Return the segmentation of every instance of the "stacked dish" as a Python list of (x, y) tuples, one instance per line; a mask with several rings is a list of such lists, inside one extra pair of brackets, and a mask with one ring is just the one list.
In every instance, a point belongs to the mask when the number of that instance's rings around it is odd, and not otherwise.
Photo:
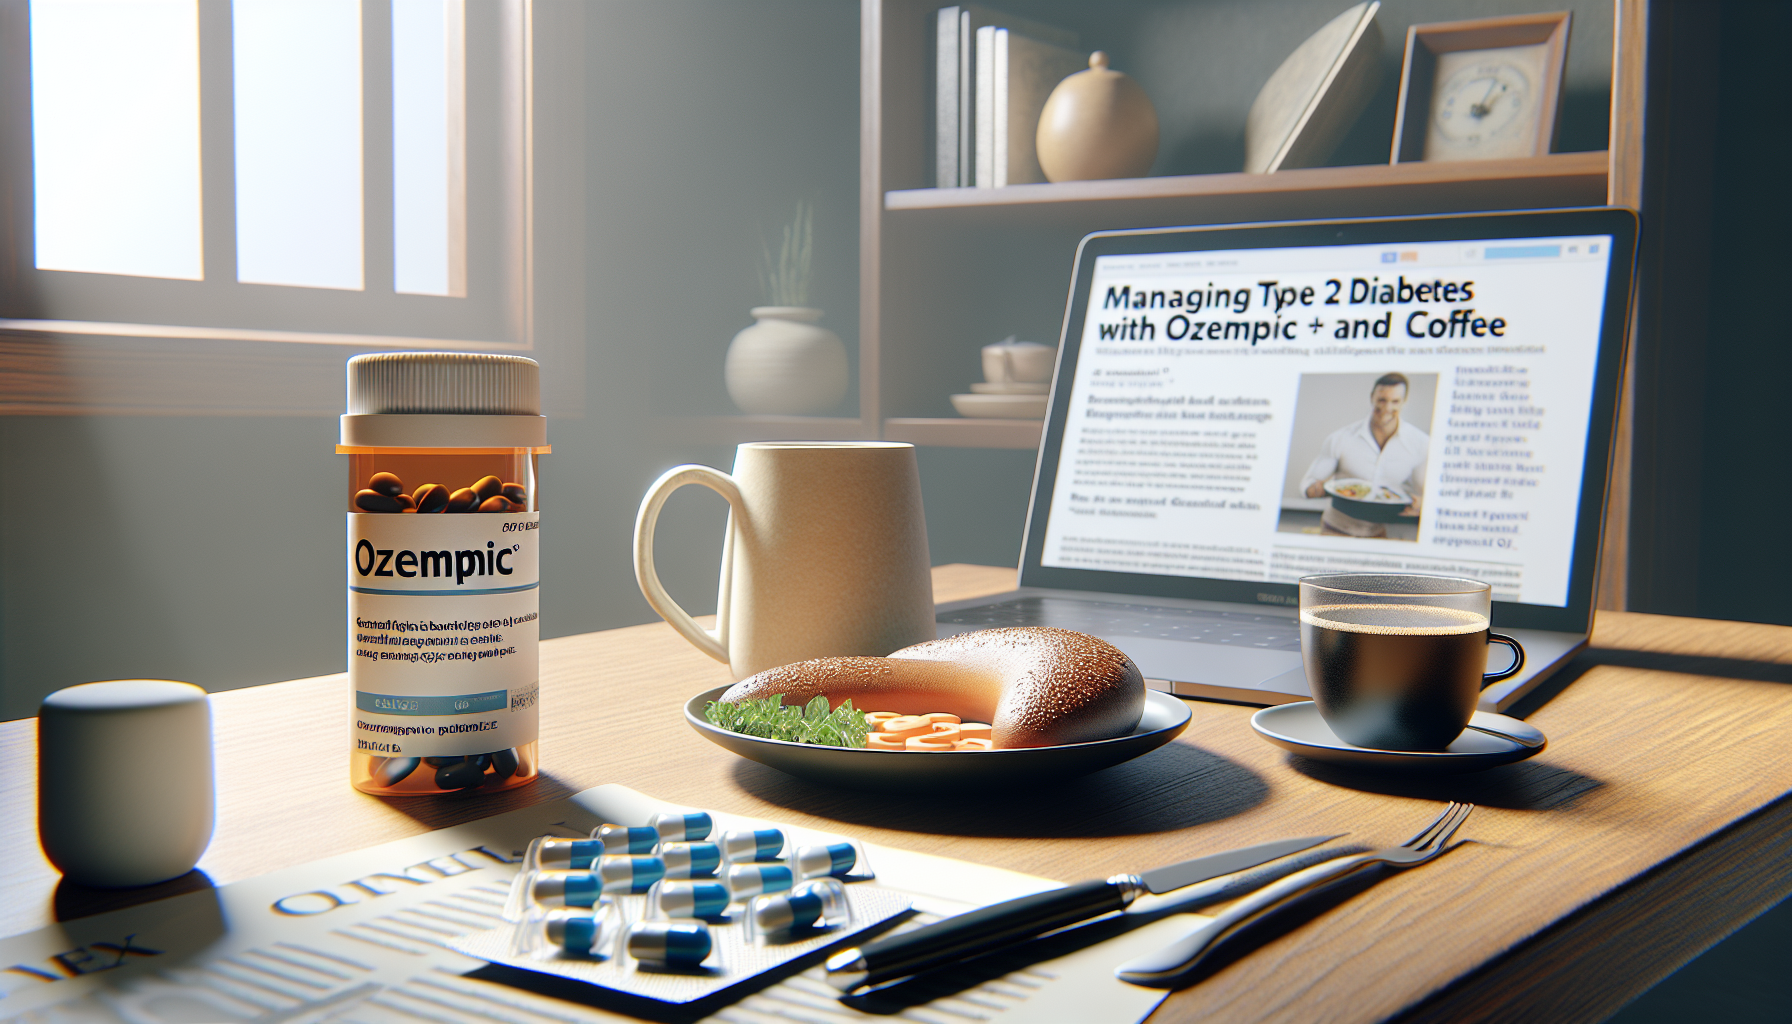
[(1019, 340), (1012, 336), (1001, 342), (986, 346), (981, 351), (982, 364), (986, 380), (970, 384), (971, 393), (951, 395), (951, 402), (960, 415), (971, 418), (1041, 419), (1045, 416), (1056, 352), (1054, 347)]

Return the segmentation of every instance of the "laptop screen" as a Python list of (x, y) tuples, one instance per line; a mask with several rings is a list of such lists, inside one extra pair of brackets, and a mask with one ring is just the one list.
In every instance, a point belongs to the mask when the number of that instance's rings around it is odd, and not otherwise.
[(1590, 558), (1577, 567), (1576, 543), (1597, 535), (1612, 403), (1596, 394), (1613, 295), (1628, 285), (1630, 239), (1627, 231), (1521, 234), (1464, 232), (1476, 218), (1456, 218), (1458, 230), (1371, 231), (1333, 233), (1320, 244), (1265, 245), (1247, 229), (1187, 234), (1193, 245), (1175, 246), (1176, 233), (1101, 238), (1082, 251), (1047, 445), (1029, 539), (1029, 566), (1081, 575), (1156, 578), (1150, 592), (1238, 599), (1239, 590), (1164, 589), (1172, 581), (1224, 581), (1255, 586), (1259, 602), (1288, 604), (1299, 577), (1324, 572), (1373, 571), (1432, 573), (1485, 579), (1499, 602), (1564, 610), (1576, 604), (1575, 583), (1591, 593)]

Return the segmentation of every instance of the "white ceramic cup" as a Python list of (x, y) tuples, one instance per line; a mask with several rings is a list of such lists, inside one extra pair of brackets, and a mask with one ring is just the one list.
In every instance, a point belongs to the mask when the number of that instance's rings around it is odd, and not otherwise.
[(1041, 383), (1051, 380), (1057, 348), (1033, 342), (1010, 340), (982, 347), (982, 365), (987, 382), (993, 384), (1024, 383)]
[(195, 867), (213, 835), (215, 809), (211, 715), (207, 692), (189, 683), (158, 680), (124, 680), (73, 685), (43, 698), (38, 721), (39, 767), (39, 836), (45, 854), (69, 881), (92, 887), (119, 888), (149, 885), (180, 876)]
[[(678, 466), (661, 476), (646, 492), (635, 527), (636, 577), (648, 602), (680, 634), (743, 679), (762, 670), (816, 657), (858, 655), (880, 656), (936, 637), (928, 548), (914, 448), (911, 444), (884, 442), (758, 442), (739, 445), (732, 475), (701, 465)], [(688, 484), (707, 486), (728, 500), (731, 508), (722, 557), (716, 630), (705, 630), (666, 593), (653, 566), (653, 537), (658, 514), (672, 491)]]

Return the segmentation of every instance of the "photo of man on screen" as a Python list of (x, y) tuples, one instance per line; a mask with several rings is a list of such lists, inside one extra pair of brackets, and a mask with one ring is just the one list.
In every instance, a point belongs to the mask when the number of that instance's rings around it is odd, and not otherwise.
[[(1371, 388), (1369, 416), (1344, 425), (1329, 434), (1301, 480), (1301, 490), (1308, 498), (1326, 497), (1325, 482), (1332, 479), (1355, 479), (1400, 490), (1412, 500), (1399, 514), (1416, 525), (1422, 503), (1430, 437), (1418, 427), (1402, 422), (1402, 412), (1412, 388), (1407, 376), (1393, 371), (1377, 378)], [(1388, 538), (1390, 530), (1383, 524), (1364, 521), (1327, 506), (1321, 518), (1321, 534), (1333, 536)], [(1410, 528), (1396, 527), (1404, 535)]]

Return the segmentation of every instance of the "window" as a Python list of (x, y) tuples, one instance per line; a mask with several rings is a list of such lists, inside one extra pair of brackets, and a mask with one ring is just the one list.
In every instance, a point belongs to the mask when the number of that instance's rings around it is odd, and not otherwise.
[(45, 270), (202, 280), (200, 138), (197, 5), (189, 0), (144, 0), (138, 3), (66, 2), (32, 6), (31, 39), (35, 268)]
[(523, 0), (7, 0), (0, 10), (0, 143), (5, 149), (7, 259), (0, 261), (0, 328), (62, 337), (325, 343), (370, 348), (418, 347), (529, 350), (528, 154), (532, 5)]

